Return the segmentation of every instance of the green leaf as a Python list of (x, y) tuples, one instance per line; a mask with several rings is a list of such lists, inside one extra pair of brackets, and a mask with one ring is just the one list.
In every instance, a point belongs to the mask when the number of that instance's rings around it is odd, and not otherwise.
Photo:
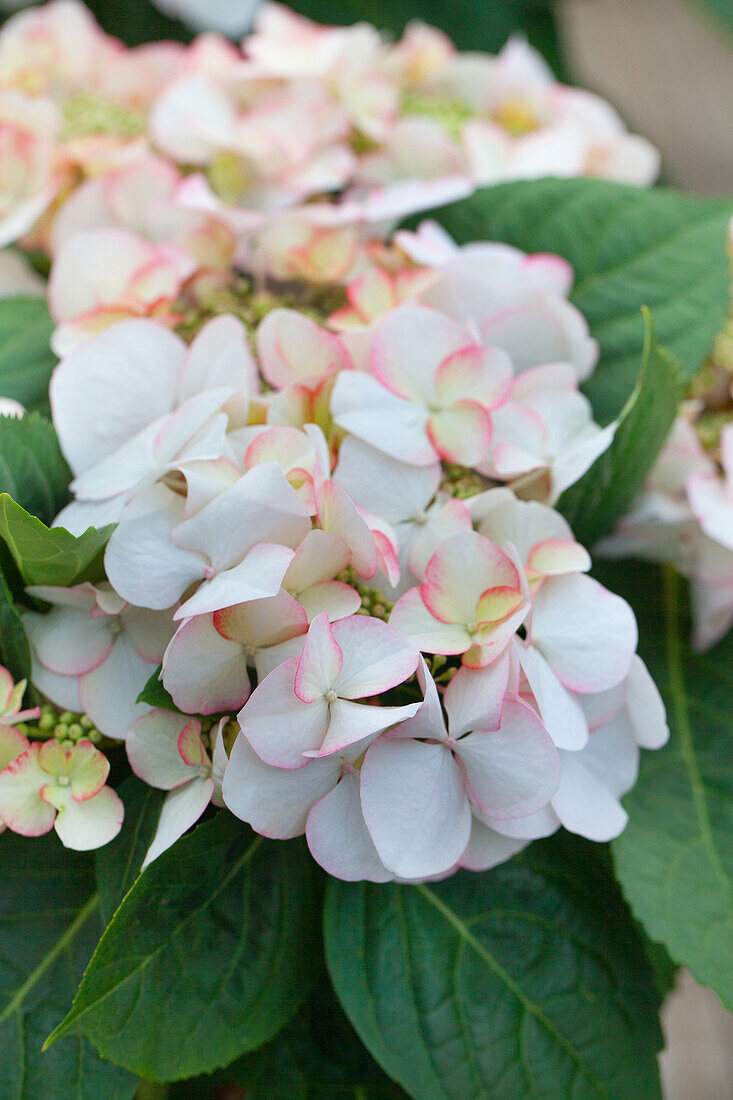
[(296, 1018), (265, 1046), (237, 1061), (220, 1075), (223, 1081), (241, 1086), (249, 1100), (344, 1100), (396, 1100), (407, 1095), (400, 1087), (386, 1077), (361, 1044), (335, 998), (324, 972), (314, 995)]
[(10, 551), (23, 579), (26, 584), (67, 586), (86, 578), (87, 574), (101, 568), (100, 559), (113, 529), (112, 524), (101, 530), (90, 528), (78, 538), (62, 527), (49, 528), (40, 520), (29, 514), (5, 492), (0, 497), (0, 535)]
[(658, 345), (653, 323), (648, 310), (644, 310), (646, 332), (643, 356), (636, 385), (621, 413), (613, 441), (607, 451), (600, 456), (583, 477), (561, 496), (556, 507), (567, 519), (580, 543), (590, 546), (614, 528), (618, 520), (627, 512), (649, 473), (674, 421), (682, 394), (677, 365)]
[(31, 671), (31, 653), (25, 630), (13, 600), (12, 594), (1, 571), (0, 573), (0, 658), (16, 681), (29, 678)]
[(644, 341), (644, 325), (638, 309), (644, 304), (652, 310), (660, 344), (681, 364), (683, 380), (689, 380), (699, 369), (725, 319), (730, 299), (730, 267), (726, 251), (728, 222), (733, 212), (733, 202), (690, 196), (662, 189), (644, 190), (598, 180), (565, 180), (548, 179), (500, 185), (477, 192), (473, 197), (436, 212), (434, 216), (461, 242), (480, 239), (500, 240), (530, 252), (545, 251), (561, 254), (574, 265), (576, 280), (571, 299), (585, 315), (601, 348), (600, 363), (584, 387), (602, 424), (617, 416), (634, 387)]
[(65, 1012), (100, 931), (91, 857), (62, 849), (56, 835), (29, 839), (5, 833), (0, 841), (0, 1088), (1, 1100), (128, 1100), (135, 1095), (138, 1080), (124, 1070), (102, 1060), (88, 1041), (79, 1036), (66, 1038), (47, 1054), (40, 1054), (43, 1041), (49, 1030)]
[(215, 1069), (269, 1040), (295, 1013), (310, 991), (312, 950), (308, 947), (316, 933), (316, 908), (313, 895), (313, 864), (299, 843), (268, 842), (254, 835), (230, 814), (222, 813), (201, 825), (152, 863), (131, 889), (105, 932), (86, 972), (70, 1013), (48, 1042), (80, 1028), (106, 1057), (153, 1080), (175, 1080)]
[(52, 371), (57, 361), (50, 348), (50, 339), (54, 326), (44, 299), (39, 297), (8, 297), (0, 300), (0, 395), (15, 399), (29, 409), (47, 409), (48, 385)]
[(144, 858), (155, 834), (165, 793), (144, 783), (135, 776), (130, 776), (120, 786), (117, 791), (125, 806), (125, 818), (121, 831), (113, 841), (95, 852), (96, 877), (102, 916), (105, 925), (110, 922), (117, 908), (138, 876)]
[(562, 835), (534, 845), (523, 856), (482, 875), (461, 872), (444, 882), (417, 886), (329, 883), (325, 914), (326, 960), (340, 1002), (372, 1056), (417, 1100), (464, 1100), (468, 1097), (508, 1100), (633, 1096), (637, 1100), (660, 1096), (655, 1052), (661, 1045), (653, 977), (632, 919), (604, 862), (590, 843)]
[(697, 5), (708, 11), (715, 16), (729, 33), (733, 33), (733, 0), (697, 0)]
[(169, 710), (180, 713), (173, 700), (170, 694), (165, 688), (162, 682), (159, 678), (162, 666), (159, 666), (150, 677), (137, 699), (136, 702), (141, 703), (145, 703), (153, 707)]
[(61, 452), (53, 425), (43, 417), (36, 413), (20, 418), (0, 417), (0, 493), (7, 493), (28, 512), (49, 525), (69, 499), (68, 487), (71, 480), (71, 472)]
[(672, 735), (666, 748), (643, 755), (640, 778), (624, 802), (630, 816), (627, 828), (613, 845), (618, 877), (633, 909), (652, 939), (662, 942), (676, 962), (689, 967), (700, 982), (713, 988), (729, 1008), (733, 1008), (733, 737), (731, 698), (733, 658), (733, 632), (707, 653), (693, 654), (687, 642), (689, 630), (682, 587), (672, 572), (666, 570), (663, 596), (656, 567), (616, 564), (612, 573), (616, 590), (632, 602), (642, 628), (640, 650), (665, 699)]
[(551, 25), (551, 4), (544, 0), (482, 0), (454, 0), (448, 5), (436, 5), (434, 0), (342, 0), (337, 6), (330, 0), (289, 0), (289, 6), (310, 18), (323, 23), (350, 23), (363, 20), (371, 23), (381, 29), (400, 34), (410, 20), (421, 20), (444, 30), (460, 49), (495, 52), (501, 48), (512, 33), (523, 32), (554, 61), (557, 57), (555, 39), (547, 32)]

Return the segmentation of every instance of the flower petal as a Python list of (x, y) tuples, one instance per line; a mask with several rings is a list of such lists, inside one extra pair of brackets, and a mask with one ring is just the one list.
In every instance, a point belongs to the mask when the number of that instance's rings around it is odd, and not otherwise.
[(371, 617), (355, 615), (332, 624), (332, 634), (343, 655), (342, 666), (332, 684), (339, 696), (346, 699), (358, 699), (381, 693), (405, 681), (414, 673), (418, 663), (418, 650), (414, 643), (393, 626)]
[(214, 790), (214, 779), (195, 778), (168, 793), (163, 803), (155, 835), (142, 864), (143, 869), (170, 847), (200, 818), (211, 800)]
[(178, 708), (184, 712), (196, 714), (212, 714), (236, 711), (246, 702), (251, 690), (246, 655), (241, 644), (227, 639), (215, 627), (212, 614), (193, 617), (183, 622), (171, 641), (163, 659), (163, 682)]
[(306, 825), (306, 836), (311, 853), (318, 863), (332, 876), (347, 881), (358, 881), (387, 882), (395, 876), (383, 866), (365, 824), (361, 807), (358, 775), (352, 772), (344, 775), (338, 784), (334, 787), (311, 808)]
[(304, 703), (295, 695), (294, 685), (298, 659), (293, 657), (274, 669), (257, 687), (238, 716), (243, 733), (262, 760), (275, 767), (301, 769), (307, 761), (303, 754), (308, 751), (316, 751), (320, 749), (328, 727), (329, 713), (328, 705), (322, 698), (310, 703)]
[(199, 722), (157, 707), (139, 718), (131, 725), (126, 742), (127, 755), (131, 766), (136, 775), (151, 786), (165, 790), (171, 790), (189, 782), (198, 773), (198, 761), (194, 766), (184, 760), (179, 749), (179, 737), (187, 728), (200, 739), (201, 726)]

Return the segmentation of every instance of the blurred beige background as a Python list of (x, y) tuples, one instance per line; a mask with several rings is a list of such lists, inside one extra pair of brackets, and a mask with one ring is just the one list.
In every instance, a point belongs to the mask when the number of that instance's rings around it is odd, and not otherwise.
[(568, 63), (576, 82), (606, 95), (634, 129), (648, 137), (663, 150), (665, 180), (701, 194), (733, 193), (733, 36), (696, 0), (559, 0), (558, 15)]
[[(666, 181), (701, 194), (733, 193), (733, 37), (698, 5), (686, 0), (559, 0), (559, 18), (569, 67), (576, 81), (607, 96), (633, 128), (651, 139), (662, 150)], [(725, 1011), (714, 994), (696, 984), (689, 971), (683, 971), (663, 1013), (666, 1048), (660, 1059), (666, 1100), (728, 1100), (733, 1097), (733, 1016)]]

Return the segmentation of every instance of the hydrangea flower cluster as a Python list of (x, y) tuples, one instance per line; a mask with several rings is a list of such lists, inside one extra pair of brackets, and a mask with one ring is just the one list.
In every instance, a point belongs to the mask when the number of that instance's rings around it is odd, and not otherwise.
[[(184, 309), (231, 288), (232, 263), (260, 282), (267, 277), (342, 285), (369, 269), (370, 250), (396, 219), (469, 194), (478, 184), (547, 174), (600, 176), (648, 185), (656, 177), (658, 154), (645, 140), (629, 134), (608, 104), (590, 93), (557, 84), (542, 60), (525, 42), (513, 39), (498, 57), (459, 53), (440, 31), (412, 23), (400, 41), (391, 45), (366, 23), (347, 28), (318, 26), (273, 2), (260, 6), (254, 31), (239, 48), (220, 34), (202, 34), (190, 46), (166, 41), (130, 49), (104, 33), (80, 0), (55, 0), (9, 17), (0, 30), (0, 246), (17, 241), (53, 259), (49, 301), (57, 326), (53, 348), (62, 355), (87, 336), (124, 317), (153, 317), (173, 327)], [(34, 277), (13, 254), (0, 255), (0, 292), (34, 290)]]
[[(40, 609), (26, 614), (36, 688), (65, 711), (83, 711), (105, 737), (124, 739), (131, 767), (143, 781), (168, 792), (148, 862), (170, 846), (214, 801), (271, 838), (305, 835), (314, 858), (331, 874), (348, 880), (418, 880), (492, 866), (561, 825), (594, 840), (609, 840), (627, 820), (619, 799), (635, 782), (640, 747), (657, 748), (667, 739), (664, 706), (636, 651), (637, 627), (629, 605), (586, 575), (592, 561), (553, 505), (609, 445), (616, 426), (598, 427), (578, 384), (594, 370), (598, 349), (581, 314), (567, 301), (573, 274), (564, 260), (483, 242), (460, 247), (430, 222), (378, 246), (371, 268), (350, 280), (335, 310), (274, 307), (249, 327), (229, 313), (206, 320), (189, 343), (155, 318), (125, 319), (75, 343), (54, 371), (50, 391), (54, 423), (73, 476), (73, 499), (57, 520), (72, 532), (115, 524), (105, 555), (105, 582), (28, 589)], [(96, 756), (94, 792), (86, 780), (92, 744), (83, 740), (70, 749), (24, 747), (33, 785), (48, 768), (68, 782), (81, 807), (109, 800)], [(26, 772), (11, 761), (0, 778), (0, 813), (10, 828), (31, 831), (13, 808)], [(157, 668), (166, 706), (136, 702)], [(110, 815), (99, 828), (87, 813), (88, 843), (105, 843), (114, 823)], [(57, 829), (76, 818), (54, 790)], [(48, 782), (32, 797), (48, 802)]]

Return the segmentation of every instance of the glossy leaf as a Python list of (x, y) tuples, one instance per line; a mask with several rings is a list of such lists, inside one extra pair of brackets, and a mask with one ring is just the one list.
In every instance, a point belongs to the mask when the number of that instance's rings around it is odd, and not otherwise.
[(41, 297), (10, 297), (0, 299), (0, 395), (15, 399), (29, 409), (46, 409), (48, 402), (48, 386), (51, 374), (57, 360), (50, 348), (50, 338), (54, 327), (45, 299)]
[(125, 806), (125, 817), (121, 831), (112, 842), (97, 850), (95, 857), (97, 886), (100, 897), (100, 906), (104, 923), (108, 924), (122, 900), (138, 876), (142, 863), (155, 834), (164, 797), (164, 792), (149, 786), (134, 776), (130, 776), (116, 789)]
[(629, 826), (613, 845), (617, 874), (630, 904), (651, 938), (662, 942), (676, 962), (689, 967), (700, 983), (712, 986), (729, 1008), (733, 1008), (733, 735), (731, 692), (733, 685), (733, 633), (705, 654), (693, 654), (688, 644), (689, 631), (683, 589), (672, 572), (665, 572), (664, 599), (657, 568), (631, 564), (612, 567), (616, 590), (631, 601), (642, 625), (641, 651), (667, 703), (672, 736), (666, 748), (643, 757), (640, 778), (624, 802), (629, 814)]
[(589, 547), (614, 528), (618, 520), (627, 512), (646, 479), (674, 421), (682, 394), (677, 365), (658, 343), (650, 314), (645, 310), (646, 332), (643, 356), (636, 385), (623, 410), (611, 446), (596, 461), (580, 480), (564, 493), (557, 504), (558, 509), (570, 523), (578, 540)]
[(0, 838), (0, 1067), (0, 1097), (4, 1100), (106, 1100), (128, 1100), (136, 1094), (137, 1078), (101, 1058), (88, 1041), (80, 1036), (69, 1036), (45, 1054), (40, 1054), (45, 1035), (67, 1011), (76, 986), (100, 932), (97, 898), (94, 892), (93, 861), (89, 855), (63, 850), (55, 834), (30, 840), (7, 833)]
[(20, 617), (13, 600), (12, 594), (2, 573), (0, 571), (0, 659), (16, 680), (29, 678), (31, 670), (31, 656), (29, 643)]
[(104, 1056), (153, 1080), (174, 1080), (215, 1069), (269, 1040), (296, 1012), (310, 991), (316, 910), (312, 888), (313, 864), (299, 843), (266, 842), (229, 814), (220, 812), (151, 863), (126, 896), (103, 937), (86, 972), (71, 1012), (50, 1041), (80, 1028)]
[(161, 667), (159, 665), (150, 677), (136, 701), (139, 703), (145, 703), (152, 707), (170, 710), (180, 713), (168, 691), (166, 690), (160, 677)]
[(49, 525), (69, 499), (68, 487), (71, 480), (71, 472), (61, 452), (55, 430), (50, 422), (37, 413), (20, 418), (0, 417), (0, 493), (7, 493), (28, 512)]
[(660, 344), (680, 363), (684, 381), (690, 379), (700, 367), (725, 319), (730, 297), (730, 267), (726, 250), (728, 223), (733, 213), (733, 201), (701, 198), (661, 189), (645, 190), (597, 180), (544, 180), (506, 184), (478, 192), (474, 196), (434, 214), (460, 242), (483, 239), (507, 242), (529, 252), (558, 252), (574, 265), (576, 280), (571, 299), (584, 313), (601, 347), (600, 363), (584, 387), (601, 422), (610, 422), (620, 411), (634, 387), (644, 342), (644, 324), (638, 309), (644, 304), (652, 310)]
[(608, 870), (592, 845), (563, 835), (534, 845), (521, 857), (482, 875), (462, 872), (441, 883), (414, 886), (329, 883), (325, 915), (326, 958), (338, 997), (360, 1036), (375, 1058), (416, 1100), (504, 1100), (634, 1096), (636, 1100), (660, 1095), (655, 1053), (662, 1043), (656, 1016), (657, 997), (653, 976), (629, 913)]
[(69, 585), (83, 579), (100, 559), (113, 528), (109, 526), (101, 530), (90, 528), (77, 538), (62, 527), (48, 528), (43, 522), (27, 512), (5, 492), (0, 497), (0, 535), (9, 549), (21, 575), (26, 584), (50, 585)]

